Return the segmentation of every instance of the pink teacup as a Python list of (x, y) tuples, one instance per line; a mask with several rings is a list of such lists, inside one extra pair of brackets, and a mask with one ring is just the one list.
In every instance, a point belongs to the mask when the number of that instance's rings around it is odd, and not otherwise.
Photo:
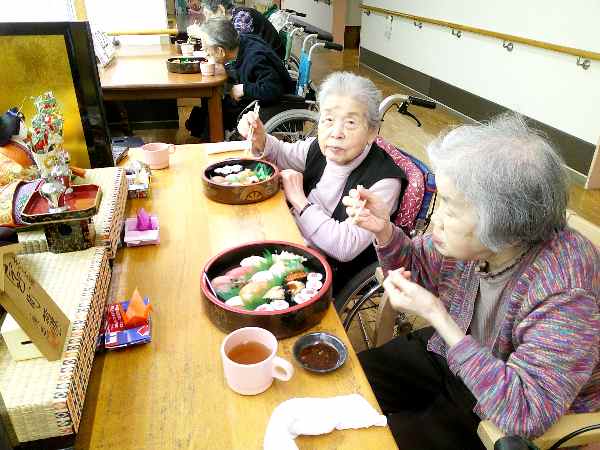
[(234, 331), (225, 338), (221, 346), (221, 354), (226, 382), (233, 391), (243, 395), (255, 395), (263, 392), (271, 386), (274, 378), (287, 382), (293, 375), (294, 369), (292, 365), (284, 359), (276, 356), (277, 346), (277, 339), (272, 333), (265, 329), (257, 327), (245, 327)]
[(201, 62), (200, 64), (200, 68), (202, 75), (211, 76), (215, 74), (215, 63), (207, 62)]
[(159, 143), (149, 143), (143, 145), (142, 148), (143, 161), (152, 169), (161, 169), (169, 167), (169, 155), (175, 151), (175, 144)]

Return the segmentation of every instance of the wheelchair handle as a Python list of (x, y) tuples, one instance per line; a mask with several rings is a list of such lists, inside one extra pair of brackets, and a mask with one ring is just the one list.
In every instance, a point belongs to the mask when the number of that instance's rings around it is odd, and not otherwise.
[(432, 101), (425, 99), (417, 97), (412, 96), (408, 96), (408, 101), (412, 104), (416, 106), (418, 106), (430, 109), (435, 109), (436, 107), (436, 103)]
[(339, 44), (331, 42), (326, 42), (324, 46), (325, 49), (327, 49), (339, 51), (343, 51), (343, 46)]
[(306, 17), (306, 13), (299, 12), (292, 9), (282, 9), (281, 11), (300, 17)]

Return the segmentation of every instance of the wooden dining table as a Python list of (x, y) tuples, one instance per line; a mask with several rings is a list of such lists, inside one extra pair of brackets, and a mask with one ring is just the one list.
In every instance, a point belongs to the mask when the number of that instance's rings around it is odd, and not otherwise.
[[(297, 397), (325, 397), (359, 393), (376, 409), (380, 409), (334, 308), (330, 306), (321, 323), (308, 331), (324, 330), (339, 336), (349, 348), (349, 358), (342, 367), (330, 374), (315, 374), (304, 370), (293, 360), (292, 347), (298, 336), (279, 341), (278, 355), (292, 362), (296, 372), (289, 382), (276, 381), (265, 393), (254, 396), (239, 395), (228, 388), (224, 378), (219, 349), (225, 335), (207, 317), (201, 296), (200, 277), (204, 265), (210, 257), (223, 250), (250, 241), (273, 239), (303, 244), (303, 239), (289, 211), (282, 191), (266, 201), (247, 205), (230, 205), (213, 202), (204, 196), (201, 177), (205, 166), (233, 154), (207, 155), (208, 145), (177, 146), (168, 169), (153, 171), (150, 198), (128, 201), (127, 216), (134, 216), (139, 208), (158, 215), (160, 226), (160, 245), (121, 249), (114, 261), (109, 303), (129, 298), (136, 287), (153, 305), (151, 343), (97, 355), (94, 362), (75, 448), (83, 450), (157, 450), (170, 449), (252, 450), (262, 449), (265, 430), (273, 409), (283, 401)], [(396, 449), (396, 445), (388, 427), (372, 427), (367, 429), (336, 431), (322, 436), (301, 436), (295, 439), (300, 449)], [(129, 157), (140, 156), (134, 149)]]
[(104, 100), (113, 101), (159, 99), (194, 98), (206, 98), (208, 102), (209, 120), (209, 134), (211, 142), (222, 142), (224, 138), (222, 111), (222, 100), (223, 88), (227, 76), (222, 66), (218, 67), (215, 75), (205, 76), (199, 73), (189, 74), (172, 73), (167, 70), (166, 62), (169, 57), (182, 57), (176, 53), (174, 46), (166, 44), (154, 44), (150, 45), (134, 45), (124, 46), (117, 51), (115, 59), (103, 68), (99, 68), (99, 76)]

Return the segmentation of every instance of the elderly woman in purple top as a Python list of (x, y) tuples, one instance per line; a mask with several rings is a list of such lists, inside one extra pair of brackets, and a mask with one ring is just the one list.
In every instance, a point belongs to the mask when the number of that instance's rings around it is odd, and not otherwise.
[(406, 181), (405, 175), (387, 154), (374, 143), (380, 123), (378, 110), (381, 94), (370, 80), (348, 72), (336, 72), (327, 77), (319, 88), (320, 117), (318, 127), (318, 139), (311, 138), (291, 144), (282, 142), (265, 133), (263, 126), (253, 112), (244, 115), (237, 129), (244, 137), (248, 134), (250, 127), (254, 128), (252, 144), (254, 154), (261, 154), (282, 169), (283, 186), (287, 200), (293, 208), (295, 220), (308, 244), (321, 250), (331, 258), (336, 272), (334, 276), (334, 292), (341, 288), (348, 275), (355, 275), (358, 268), (363, 268), (377, 258), (372, 245), (373, 234), (368, 230), (359, 227), (349, 221), (341, 198), (358, 185), (365, 186), (382, 199), (382, 206), (389, 214), (397, 208), (399, 198)]
[[(599, 336), (600, 254), (593, 244), (576, 232), (566, 228), (567, 180), (561, 160), (546, 140), (529, 129), (520, 117), (508, 114), (483, 125), (463, 125), (442, 136), (427, 149), (436, 174), (439, 202), (433, 217), (431, 233), (411, 240), (389, 221), (386, 203), (369, 190), (359, 189), (342, 200), (360, 227), (373, 233), (380, 262), (387, 276), (384, 285), (394, 309), (424, 317), (432, 326), (358, 355), (401, 448), (447, 449), (481, 447), (475, 432), (479, 419), (490, 419), (506, 433), (532, 437), (540, 435), (566, 413), (600, 410)], [(359, 200), (366, 201), (365, 208), (358, 208)]]
[(231, 0), (202, 0), (203, 13), (207, 19), (224, 16), (230, 19), (238, 33), (244, 33), (253, 34), (259, 37), (269, 45), (282, 60), (285, 55), (285, 47), (278, 32), (268, 19), (258, 11), (256, 9), (242, 6), (235, 6)]

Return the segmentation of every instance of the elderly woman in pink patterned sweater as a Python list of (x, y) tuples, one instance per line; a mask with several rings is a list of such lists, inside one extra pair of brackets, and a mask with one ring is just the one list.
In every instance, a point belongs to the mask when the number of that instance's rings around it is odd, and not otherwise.
[[(392, 430), (401, 448), (443, 449), (481, 448), (475, 429), (480, 419), (490, 419), (505, 432), (530, 437), (541, 435), (565, 413), (600, 410), (599, 336), (600, 256), (594, 245), (578, 233), (566, 227), (567, 181), (562, 162), (547, 141), (530, 130), (520, 117), (502, 116), (487, 124), (458, 126), (427, 149), (436, 174), (439, 203), (433, 216), (431, 233), (411, 240), (390, 222), (385, 205), (372, 193), (361, 188), (343, 199), (349, 216), (355, 217), (359, 226), (374, 233), (379, 260), (387, 276), (384, 285), (393, 308), (424, 317), (432, 326), (358, 355), (384, 412), (389, 415)], [(367, 201), (365, 209), (357, 206), (362, 199)]]

